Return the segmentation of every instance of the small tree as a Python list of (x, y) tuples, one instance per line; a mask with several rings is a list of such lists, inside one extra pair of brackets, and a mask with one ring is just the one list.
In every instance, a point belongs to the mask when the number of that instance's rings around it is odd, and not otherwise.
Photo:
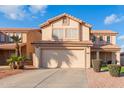
[(20, 46), (19, 48), (19, 43), (21, 40), (22, 39), (18, 36), (13, 35), (12, 37), (11, 35), (11, 38), (16, 45), (16, 55), (19, 56), (21, 55), (20, 50), (19, 52)]

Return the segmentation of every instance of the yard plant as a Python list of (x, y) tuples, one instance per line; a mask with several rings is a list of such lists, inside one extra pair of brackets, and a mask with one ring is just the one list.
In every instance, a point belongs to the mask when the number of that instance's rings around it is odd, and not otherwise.
[(27, 59), (23, 56), (21, 56), (11, 55), (9, 59), (7, 59), (7, 61), (11, 69), (23, 69), (24, 67), (24, 61)]
[(22, 49), (20, 49), (21, 47), (19, 45), (20, 41), (21, 43), (21, 38), (18, 36), (13, 35), (12, 37), (11, 35), (11, 38), (16, 45), (15, 51), (16, 50), (15, 54), (10, 56), (8, 60), (7, 58), (7, 62), (9, 63), (11, 69), (23, 69), (24, 67), (24, 62), (26, 58), (25, 57), (20, 54), (22, 54), (20, 50)]
[(102, 61), (100, 59), (96, 59), (92, 61), (93, 70), (96, 72), (100, 72), (102, 64)]
[(111, 76), (115, 77), (119, 77), (120, 76), (121, 66), (116, 64), (109, 64), (108, 67), (109, 72)]
[(19, 42), (20, 44), (21, 38), (18, 36), (13, 35), (12, 37), (11, 35), (11, 38), (16, 45), (16, 55), (19, 56), (21, 55), (21, 51), (19, 51), (20, 49)]

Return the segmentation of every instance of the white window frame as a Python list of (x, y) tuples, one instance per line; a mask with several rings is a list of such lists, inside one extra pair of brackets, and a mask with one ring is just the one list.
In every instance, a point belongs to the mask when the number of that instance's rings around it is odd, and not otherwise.
[(17, 33), (16, 31), (15, 36), (19, 36), (17, 37), (21, 38), (20, 43), (22, 42), (22, 33), (18, 32)]
[[(65, 39), (68, 40), (78, 40), (79, 38), (79, 30), (78, 29), (68, 28), (65, 30)], [(70, 30), (72, 37), (68, 37), (67, 35), (67, 31), (69, 31)], [(75, 35), (75, 33), (72, 32), (74, 31), (78, 32), (76, 34), (76, 36), (73, 37), (73, 35)]]
[(4, 34), (0, 34), (0, 42), (5, 42), (5, 35)]
[[(75, 28), (66, 28), (68, 29), (61, 28), (56, 29), (58, 28), (56, 28), (52, 30), (52, 39), (55, 40), (54, 38), (53, 35), (54, 37), (54, 32), (55, 30), (58, 31), (59, 34), (59, 32), (63, 35), (61, 37), (63, 38), (57, 38), (56, 40), (63, 41), (61, 40), (66, 40), (64, 41), (69, 40), (79, 40), (79, 30)], [(70, 30), (74, 30), (69, 32), (72, 32), (72, 36), (73, 35), (73, 31), (77, 31), (77, 32), (76, 36), (72, 37), (68, 37), (67, 35), (67, 31)], [(63, 33), (60, 32), (61, 30), (62, 32)], [(59, 35), (57, 36), (59, 37)], [(57, 33), (57, 32), (56, 31), (56, 33)], [(75, 33), (74, 34), (75, 36)]]
[(15, 35), (18, 36), (20, 37), (18, 38), (22, 38), (22, 33), (18, 32), (16, 32)]
[[(106, 40), (107, 44), (110, 44), (111, 42), (111, 36), (110, 36), (106, 36)], [(108, 41), (108, 37), (109, 37), (109, 43)]]
[(9, 43), (13, 43), (13, 40), (10, 38), (15, 34), (13, 33), (8, 33), (8, 41)]
[[(52, 32), (52, 39), (56, 41), (56, 40), (60, 41), (61, 40), (63, 40), (64, 34), (64, 29), (53, 29)], [(55, 36), (54, 32), (55, 34), (55, 31), (58, 36), (55, 37), (58, 39), (55, 39), (54, 35)], [(60, 39), (59, 35), (62, 34), (61, 38)], [(58, 33), (61, 31), (62, 31), (62, 33)]]

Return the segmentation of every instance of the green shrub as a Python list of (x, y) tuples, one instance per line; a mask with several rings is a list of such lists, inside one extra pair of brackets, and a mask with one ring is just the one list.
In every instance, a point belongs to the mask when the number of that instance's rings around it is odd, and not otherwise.
[(109, 64), (108, 67), (110, 75), (114, 77), (119, 77), (120, 76), (121, 66), (116, 64)]
[(100, 72), (102, 64), (102, 61), (97, 59), (96, 59), (92, 61), (92, 66), (94, 71), (96, 72)]
[(8, 62), (11, 69), (23, 69), (24, 67), (24, 62), (26, 59), (26, 57), (24, 56), (20, 56), (12, 55), (8, 58), (10, 59), (7, 59), (7, 63)]

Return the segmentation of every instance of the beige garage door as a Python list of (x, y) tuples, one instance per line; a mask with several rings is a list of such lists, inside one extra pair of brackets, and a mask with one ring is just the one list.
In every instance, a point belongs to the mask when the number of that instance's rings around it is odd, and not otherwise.
[(61, 68), (59, 67), (64, 68), (70, 68), (68, 67), (73, 68), (84, 68), (85, 66), (85, 51), (83, 50), (42, 50), (42, 55), (41, 53), (42, 59), (41, 58), (42, 62), (41, 60), (42, 64), (41, 62), (42, 66), (43, 67), (50, 68), (54, 68), (58, 67)]

